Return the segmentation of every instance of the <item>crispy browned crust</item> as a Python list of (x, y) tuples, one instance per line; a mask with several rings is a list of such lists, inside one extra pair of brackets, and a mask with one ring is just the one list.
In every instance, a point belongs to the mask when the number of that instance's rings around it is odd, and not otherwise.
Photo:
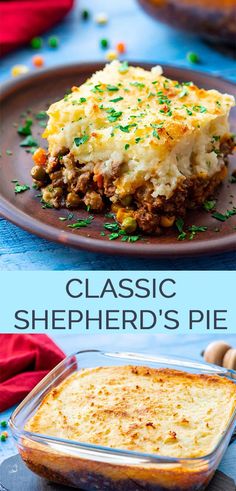
[[(54, 450), (39, 443), (24, 437), (20, 443), (19, 450), (24, 461), (29, 468), (41, 476), (53, 481), (87, 490), (95, 489), (107, 491), (136, 491), (144, 489), (148, 491), (198, 491), (206, 486), (213, 474), (219, 462), (219, 457), (215, 459), (214, 464), (210, 464), (208, 459), (197, 459), (194, 466), (188, 465), (184, 459), (179, 463), (168, 465), (151, 461), (147, 463), (140, 462), (136, 465), (128, 464), (119, 464), (103, 462), (97, 462), (86, 458), (82, 458), (78, 455), (71, 455), (63, 453), (63, 447)], [(234, 395), (236, 388), (234, 383), (223, 377), (201, 374), (194, 374), (168, 369), (158, 369), (141, 366), (128, 366), (123, 368), (138, 376), (150, 377), (154, 380), (164, 379), (171, 380), (174, 385), (176, 378), (182, 378), (188, 384), (204, 381), (205, 385), (227, 386)], [(59, 395), (68, 382), (67, 378), (60, 386), (56, 387), (51, 393), (56, 400)], [(41, 406), (47, 408), (48, 394), (44, 399)], [(26, 431), (34, 431), (34, 423), (32, 427), (27, 424)], [(93, 371), (98, 371), (103, 368), (98, 367)]]

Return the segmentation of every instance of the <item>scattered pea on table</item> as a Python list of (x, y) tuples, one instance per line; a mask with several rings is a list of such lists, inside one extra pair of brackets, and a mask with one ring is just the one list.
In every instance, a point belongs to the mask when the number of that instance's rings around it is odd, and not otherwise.
[(187, 55), (187, 60), (191, 63), (193, 64), (201, 62), (200, 61), (200, 59), (197, 53), (193, 52), (188, 52)]
[(109, 44), (108, 40), (105, 38), (104, 38), (100, 40), (100, 45), (102, 49), (104, 49), (108, 48)]
[(35, 37), (31, 40), (30, 44), (33, 49), (41, 49), (43, 45), (43, 41), (41, 37)]
[(90, 14), (88, 10), (86, 9), (85, 9), (81, 12), (81, 16), (83, 20), (88, 20), (90, 16)]
[(54, 48), (58, 48), (59, 44), (59, 38), (56, 36), (50, 36), (48, 39), (48, 43), (49, 47)]

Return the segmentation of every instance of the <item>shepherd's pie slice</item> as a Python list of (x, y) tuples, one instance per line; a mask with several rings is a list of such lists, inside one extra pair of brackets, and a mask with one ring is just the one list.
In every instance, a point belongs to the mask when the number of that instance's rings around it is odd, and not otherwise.
[(234, 103), (234, 97), (214, 90), (199, 89), (192, 83), (181, 83), (168, 79), (162, 75), (161, 67), (157, 66), (149, 70), (114, 61), (102, 70), (97, 72), (80, 87), (72, 87), (72, 92), (59, 101), (51, 105), (48, 111), (49, 121), (43, 136), (48, 139), (48, 154), (42, 148), (35, 151), (32, 175), (38, 186), (42, 188), (43, 200), (57, 208), (64, 205), (70, 208), (87, 207), (93, 211), (101, 211), (107, 206), (111, 206), (120, 223), (127, 217), (132, 217), (134, 225), (145, 232), (156, 233), (162, 227), (173, 225), (176, 218), (185, 214), (187, 209), (199, 206), (211, 195), (227, 174), (227, 156), (232, 152), (234, 145), (233, 138), (230, 133), (228, 120), (229, 112)]

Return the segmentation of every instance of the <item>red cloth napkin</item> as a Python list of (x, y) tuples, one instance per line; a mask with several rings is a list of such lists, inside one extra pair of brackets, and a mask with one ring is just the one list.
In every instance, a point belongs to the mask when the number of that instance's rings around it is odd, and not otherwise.
[(61, 361), (65, 358), (65, 354), (60, 349), (49, 337), (43, 334), (1, 334), (0, 339), (0, 411), (4, 411), (15, 404), (20, 402), (48, 372), (52, 369)]
[(15, 49), (21, 45), (28, 42), (34, 37), (44, 32), (60, 21), (69, 11), (73, 7), (74, 0), (2, 0), (0, 3), (0, 14), (1, 24), (0, 37), (1, 55), (4, 55), (10, 51)]

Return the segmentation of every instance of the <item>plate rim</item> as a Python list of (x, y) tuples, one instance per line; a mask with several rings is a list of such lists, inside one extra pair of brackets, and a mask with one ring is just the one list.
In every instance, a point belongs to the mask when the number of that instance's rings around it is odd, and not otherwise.
[[(164, 243), (154, 244), (144, 244), (140, 242), (133, 244), (117, 241), (110, 241), (82, 236), (76, 233), (61, 230), (52, 225), (43, 223), (43, 222), (19, 209), (11, 202), (0, 195), (0, 215), (15, 225), (30, 233), (34, 234), (44, 239), (52, 241), (66, 246), (89, 251), (106, 254), (126, 255), (136, 257), (164, 258), (175, 257), (173, 258), (194, 257), (204, 255), (210, 255), (232, 251), (236, 251), (236, 234), (233, 232), (226, 236), (213, 238), (209, 240), (204, 240), (192, 241), (190, 246), (189, 241), (168, 244)], [(30, 73), (22, 76), (18, 79), (4, 82), (1, 86), (0, 103), (8, 97), (16, 90), (21, 88), (25, 85), (31, 84), (35, 79), (39, 81), (41, 77), (50, 76), (55, 72), (61, 72), (77, 70), (81, 69), (85, 72), (95, 71), (104, 68), (105, 62), (98, 62), (84, 62), (61, 64), (42, 69), (38, 72)], [(205, 72), (179, 67), (175, 65), (158, 63), (158, 62), (129, 61), (129, 63), (135, 66), (141, 66), (148, 68), (159, 64), (163, 67), (163, 71), (173, 69), (183, 73), (189, 79), (194, 78), (195, 73), (203, 79), (207, 78), (213, 81), (217, 81), (227, 85), (231, 88), (235, 87), (233, 94), (236, 95), (236, 85), (233, 81), (228, 80), (221, 77), (216, 77)]]

